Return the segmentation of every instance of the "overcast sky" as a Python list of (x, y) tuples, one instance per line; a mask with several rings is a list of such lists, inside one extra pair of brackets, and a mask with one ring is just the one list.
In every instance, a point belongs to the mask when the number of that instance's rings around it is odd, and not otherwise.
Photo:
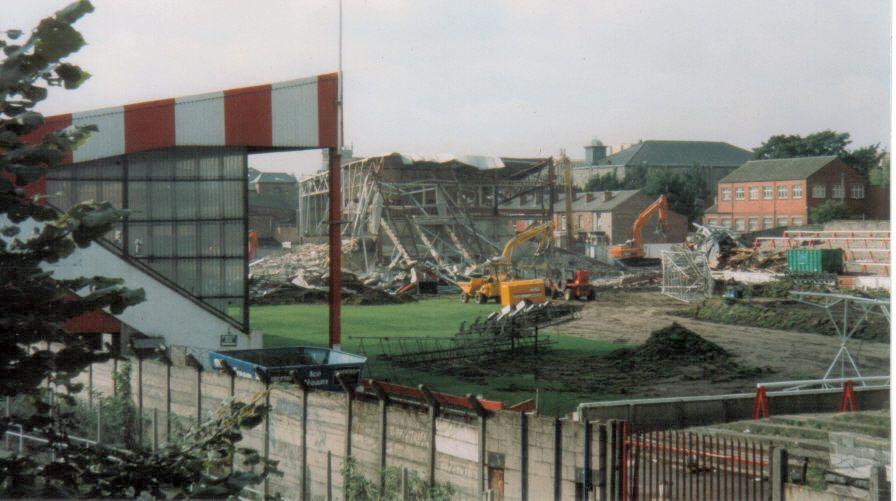
[[(582, 146), (595, 137), (613, 146), (645, 139), (717, 140), (752, 149), (772, 134), (807, 133), (828, 128), (852, 133), (855, 146), (878, 142), (890, 148), (890, 6), (888, 1), (632, 1), (430, 1), (344, 0), (345, 137), (360, 156), (393, 151), (547, 157), (565, 148), (574, 159), (583, 157)], [(338, 4), (334, 1), (93, 0), (97, 10), (77, 24), (89, 44), (73, 59), (95, 76), (77, 92), (54, 89), (41, 111), (52, 114), (284, 80), (337, 70)], [(69, 1), (30, 0), (5, 7), (1, 28), (28, 28)], [(264, 169), (306, 173), (319, 167), (319, 152), (300, 154), (254, 155), (249, 163)]]

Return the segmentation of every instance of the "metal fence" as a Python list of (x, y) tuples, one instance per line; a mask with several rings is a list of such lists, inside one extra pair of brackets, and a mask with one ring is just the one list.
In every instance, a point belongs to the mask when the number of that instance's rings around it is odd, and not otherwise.
[(622, 498), (628, 500), (744, 500), (765, 500), (770, 492), (770, 461), (772, 448), (767, 445), (742, 439), (719, 437), (678, 430), (661, 430), (642, 432), (626, 432), (622, 461), (623, 489)]

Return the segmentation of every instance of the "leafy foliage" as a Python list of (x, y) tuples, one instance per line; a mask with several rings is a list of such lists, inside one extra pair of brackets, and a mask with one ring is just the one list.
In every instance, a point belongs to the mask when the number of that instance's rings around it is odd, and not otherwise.
[(832, 200), (828, 200), (821, 205), (810, 209), (810, 221), (815, 224), (822, 224), (831, 221), (841, 219), (848, 219), (853, 215), (848, 208), (841, 202)]
[[(276, 464), (262, 459), (254, 450), (237, 448), (242, 430), (258, 425), (269, 410), (259, 397), (248, 403), (228, 402), (212, 420), (189, 431), (183, 441), (153, 454), (138, 448), (133, 454), (71, 440), (69, 433), (78, 427), (75, 396), (83, 388), (72, 380), (92, 363), (107, 361), (111, 354), (94, 351), (85, 341), (67, 334), (60, 325), (84, 313), (106, 309), (117, 314), (144, 299), (143, 291), (126, 289), (121, 280), (96, 276), (56, 281), (44, 266), (62, 260), (109, 232), (124, 213), (107, 203), (82, 202), (62, 213), (46, 204), (41, 196), (28, 196), (28, 186), (65, 159), (66, 152), (83, 143), (96, 126), (72, 126), (24, 140), (44, 126), (44, 118), (33, 108), (47, 97), (49, 86), (75, 89), (89, 78), (89, 73), (64, 59), (78, 51), (86, 42), (72, 24), (94, 9), (89, 0), (79, 0), (41, 21), (27, 36), (20, 30), (0, 31), (0, 48), (5, 56), (0, 67), (0, 278), (0, 395), (27, 401), (29, 412), (12, 417), (27, 433), (45, 437), (48, 443), (26, 456), (13, 455), (0, 459), (0, 497), (79, 497), (224, 497), (239, 494), (245, 486), (257, 484), (276, 470)], [(120, 408), (124, 434), (134, 421), (130, 400)], [(130, 398), (130, 383), (119, 381), (118, 402)], [(237, 470), (229, 466), (235, 453), (242, 459)], [(10, 424), (9, 417), (0, 419), (0, 432)]]
[(621, 180), (611, 173), (592, 177), (586, 184), (585, 191), (592, 191), (641, 189), (647, 195), (657, 197), (662, 194), (668, 196), (671, 209), (688, 217), (689, 222), (695, 220), (704, 212), (709, 195), (709, 191), (706, 181), (705, 172), (702, 167), (696, 165), (687, 169), (678, 169), (639, 167), (628, 169), (625, 178)]
[(886, 153), (878, 144), (870, 145), (852, 150), (846, 148), (851, 144), (850, 133), (826, 130), (810, 134), (804, 137), (797, 135), (777, 135), (771, 137), (754, 150), (754, 159), (769, 159), (816, 156), (836, 155), (862, 175), (867, 178), (871, 170), (879, 166)]
[[(378, 484), (367, 479), (357, 471), (357, 465), (354, 458), (348, 458), (343, 464), (342, 473), (345, 479), (346, 487), (346, 500), (351, 501), (383, 501), (403, 499), (401, 489), (401, 469), (394, 467), (387, 467), (384, 471), (384, 493), (380, 494)], [(450, 501), (456, 492), (451, 484), (440, 484), (432, 485), (420, 478), (416, 472), (408, 471), (408, 499), (415, 501)]]

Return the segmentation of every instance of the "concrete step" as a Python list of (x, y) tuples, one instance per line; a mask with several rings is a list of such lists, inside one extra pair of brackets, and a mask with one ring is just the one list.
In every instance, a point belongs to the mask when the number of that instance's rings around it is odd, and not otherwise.
[(798, 426), (809, 427), (830, 432), (852, 432), (861, 433), (873, 437), (888, 439), (890, 438), (890, 430), (889, 426), (874, 424), (844, 421), (820, 416), (774, 416), (768, 420), (794, 426)]
[(767, 446), (771, 445), (787, 448), (791, 457), (808, 457), (811, 461), (823, 465), (827, 465), (830, 459), (829, 452), (829, 444), (828, 440), (796, 439), (778, 435), (770, 435), (738, 432), (732, 429), (717, 427), (694, 428), (695, 432), (721, 438), (746, 440), (761, 443)]

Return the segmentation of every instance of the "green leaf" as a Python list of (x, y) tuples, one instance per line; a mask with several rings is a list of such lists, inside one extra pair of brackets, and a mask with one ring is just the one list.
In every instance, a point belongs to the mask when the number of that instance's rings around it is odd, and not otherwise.
[(55, 72), (62, 80), (65, 88), (68, 89), (73, 89), (77, 88), (87, 80), (90, 78), (90, 74), (79, 67), (79, 66), (67, 63), (61, 63), (56, 67)]

